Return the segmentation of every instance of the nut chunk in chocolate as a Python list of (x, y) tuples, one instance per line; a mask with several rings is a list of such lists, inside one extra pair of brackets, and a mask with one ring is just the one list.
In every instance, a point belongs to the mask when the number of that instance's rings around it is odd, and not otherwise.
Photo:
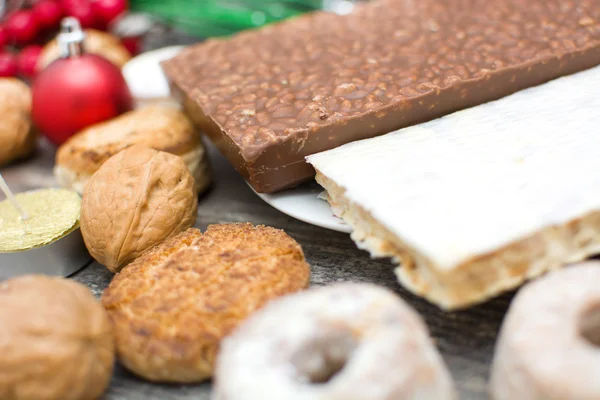
[(344, 16), (319, 12), (254, 31), (245, 32), (228, 39), (211, 40), (187, 49), (164, 65), (164, 69), (187, 110), (236, 168), (260, 192), (273, 192), (293, 186), (313, 176), (314, 171), (304, 160), (305, 156), (336, 147), (351, 141), (372, 137), (505, 96), (519, 90), (600, 64), (600, 6), (598, 0), (460, 0), (450, 1), (428, 0), (376, 0), (356, 8), (352, 14)]

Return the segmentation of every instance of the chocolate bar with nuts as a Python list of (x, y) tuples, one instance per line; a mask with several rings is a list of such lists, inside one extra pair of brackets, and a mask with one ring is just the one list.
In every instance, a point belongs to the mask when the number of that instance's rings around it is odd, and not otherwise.
[(312, 177), (315, 170), (305, 162), (305, 156), (337, 147), (346, 143), (379, 135), (499, 98), (529, 87), (600, 64), (600, 7), (597, 0), (458, 0), (450, 1), (428, 0), (376, 0), (357, 7), (353, 13), (344, 16), (319, 12), (224, 39), (215, 39), (190, 47), (162, 65), (175, 93), (191, 116), (257, 192), (270, 193), (294, 186)]

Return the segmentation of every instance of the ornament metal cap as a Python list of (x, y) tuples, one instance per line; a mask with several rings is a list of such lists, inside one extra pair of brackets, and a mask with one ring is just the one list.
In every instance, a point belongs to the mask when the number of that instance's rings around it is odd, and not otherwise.
[(151, 31), (154, 21), (150, 15), (143, 13), (126, 13), (119, 17), (111, 23), (109, 29), (111, 33), (121, 38), (140, 37)]
[(65, 58), (78, 56), (84, 53), (84, 47), (85, 33), (81, 28), (79, 21), (73, 17), (66, 17), (61, 22), (61, 30), (57, 37), (57, 39), (61, 57)]

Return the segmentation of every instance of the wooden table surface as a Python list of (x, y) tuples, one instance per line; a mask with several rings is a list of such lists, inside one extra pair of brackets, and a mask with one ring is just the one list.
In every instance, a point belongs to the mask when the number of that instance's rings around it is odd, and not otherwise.
[[(267, 225), (283, 229), (300, 243), (312, 268), (311, 285), (319, 286), (342, 281), (369, 282), (390, 288), (407, 301), (423, 316), (438, 347), (454, 378), (463, 400), (487, 399), (487, 381), (497, 333), (511, 297), (507, 295), (480, 306), (465, 311), (448, 313), (412, 295), (400, 287), (393, 272), (394, 266), (387, 260), (372, 260), (366, 252), (357, 249), (349, 235), (324, 229), (298, 221), (272, 208), (255, 195), (219, 153), (209, 145), (209, 151), (213, 172), (214, 183), (210, 191), (200, 198), (196, 227), (204, 230), (208, 224), (231, 222), (249, 222)], [(117, 364), (112, 384), (103, 399), (130, 400), (210, 399), (211, 383), (189, 386), (151, 384), (137, 378)], [(17, 191), (55, 185), (51, 172), (54, 159), (54, 149), (42, 139), (39, 150), (34, 157), (24, 162), (0, 169), (7, 180)], [(98, 263), (93, 263), (74, 275), (74, 279), (87, 285), (98, 297), (110, 281), (112, 274)], [(162, 34), (149, 47), (155, 47), (176, 42), (190, 43), (193, 39)]]

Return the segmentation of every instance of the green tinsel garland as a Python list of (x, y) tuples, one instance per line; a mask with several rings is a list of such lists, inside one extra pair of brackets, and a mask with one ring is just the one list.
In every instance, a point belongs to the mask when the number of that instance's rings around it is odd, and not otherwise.
[(190, 34), (204, 37), (228, 35), (244, 29), (250, 29), (321, 8), (323, 1), (318, 0), (185, 0), (129, 0), (132, 11), (144, 12), (153, 15), (166, 22), (174, 25)]

